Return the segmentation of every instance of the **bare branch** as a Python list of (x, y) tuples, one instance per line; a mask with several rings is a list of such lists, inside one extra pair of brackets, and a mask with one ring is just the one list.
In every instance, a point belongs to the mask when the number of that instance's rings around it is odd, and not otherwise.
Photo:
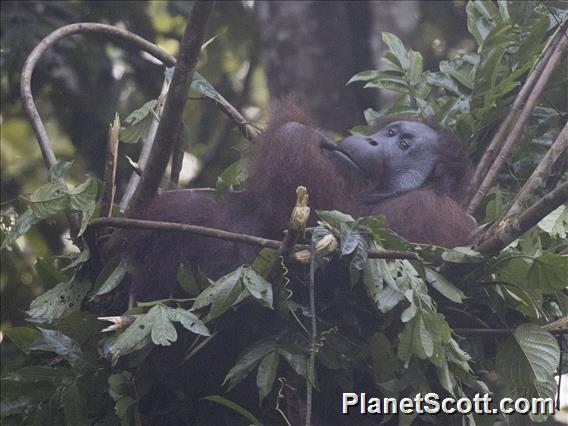
[(535, 225), (546, 216), (568, 200), (568, 181), (553, 190), (519, 216), (518, 218), (512, 219), (500, 229), (496, 230), (494, 234), (479, 244), (476, 250), (486, 257), (493, 256)]
[(558, 45), (555, 48), (549, 60), (546, 64), (527, 99), (526, 103), (515, 122), (511, 131), (503, 144), (497, 157), (485, 176), (480, 186), (475, 194), (466, 210), (466, 212), (473, 215), (482, 202), (504, 163), (513, 146), (522, 134), (523, 127), (536, 104), (557, 63), (562, 55), (568, 43), (568, 37), (563, 34)]
[(486, 149), (476, 168), (470, 188), (470, 193), (465, 199), (465, 203), (469, 202), (481, 183), (483, 177), (494, 160), (497, 151), (501, 146), (504, 138), (512, 123), (514, 118), (519, 114), (521, 107), (534, 85), (561, 39), (563, 32), (563, 28), (559, 27), (557, 32), (538, 63), (533, 68), (523, 86), (516, 97), (509, 113), (506, 118), (501, 124), (497, 132)]
[(188, 18), (185, 31), (181, 41), (179, 57), (175, 67), (167, 97), (165, 102), (163, 114), (157, 129), (156, 136), (148, 161), (143, 173), (143, 178), (132, 200), (127, 212), (140, 207), (153, 198), (156, 193), (170, 157), (177, 133), (180, 126), (182, 115), (184, 109), (203, 41), (206, 23), (214, 3), (207, 1), (200, 1), (194, 3)]
[(315, 363), (317, 351), (317, 323), (315, 297), (315, 282), (316, 256), (313, 241), (309, 249), (311, 254), (310, 259), (309, 284), (310, 310), (310, 323), (311, 327), (310, 334), (311, 339), (310, 346), (310, 353), (308, 361), (306, 379), (306, 409), (305, 426), (312, 426), (312, 410), (313, 388), (315, 385)]
[(505, 220), (509, 217), (519, 212), (530, 196), (542, 183), (547, 176), (550, 169), (556, 161), (568, 147), (568, 123), (563, 129), (546, 154), (542, 159), (529, 178), (516, 196), (507, 212), (504, 216)]
[(142, 143), (142, 147), (137, 161), (138, 169), (135, 169), (131, 175), (128, 183), (121, 200), (120, 210), (123, 214), (128, 207), (141, 179), (141, 175), (139, 172), (145, 168), (151, 150), (155, 139), (156, 132), (158, 127), (159, 119), (162, 115), (165, 102), (169, 87), (169, 81), (165, 78), (158, 100), (158, 104), (155, 112), (156, 114), (153, 118), (148, 131)]
[[(178, 232), (185, 232), (247, 244), (276, 249), (280, 248), (282, 242), (274, 240), (207, 227), (177, 223), (121, 218), (96, 218), (91, 221), (89, 228), (107, 227), (108, 226), (118, 228), (156, 230)], [(383, 250), (368, 250), (368, 258), (401, 259), (417, 259), (420, 257), (416, 253), (405, 251)], [(306, 250), (306, 245), (295, 245), (293, 250)]]
[(101, 216), (106, 217), (112, 216), (112, 211), (116, 188), (116, 179), (117, 157), (118, 145), (119, 141), (120, 121), (118, 114), (116, 114), (114, 121), (109, 127), (109, 134), (106, 153), (104, 179), (105, 187), (101, 199)]
[[(454, 330), (456, 334), (463, 336), (474, 336), (491, 335), (495, 336), (510, 335), (516, 331), (513, 329), (496, 329), (474, 328), (455, 328)], [(568, 328), (563, 329), (559, 329), (549, 330), (550, 333), (554, 335), (564, 335), (568, 334)]]

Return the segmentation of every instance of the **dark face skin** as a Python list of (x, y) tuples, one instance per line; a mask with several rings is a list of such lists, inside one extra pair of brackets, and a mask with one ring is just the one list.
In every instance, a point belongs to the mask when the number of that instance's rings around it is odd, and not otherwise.
[(329, 156), (340, 169), (350, 175), (363, 177), (369, 180), (381, 182), (380, 190), (387, 197), (422, 186), (433, 170), (437, 161), (436, 151), (440, 139), (436, 131), (425, 124), (413, 121), (395, 121), (370, 136), (356, 134), (346, 138), (338, 145), (323, 144), (323, 148), (329, 150)]

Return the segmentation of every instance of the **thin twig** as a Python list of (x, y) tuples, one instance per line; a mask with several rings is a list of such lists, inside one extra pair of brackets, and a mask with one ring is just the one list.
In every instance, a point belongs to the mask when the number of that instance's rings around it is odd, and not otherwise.
[(317, 325), (315, 299), (315, 269), (316, 259), (314, 243), (313, 240), (310, 246), (310, 254), (309, 287), (311, 326), (311, 334), (310, 351), (307, 368), (306, 381), (306, 411), (305, 426), (312, 426), (312, 409), (313, 389), (315, 381), (315, 366), (317, 338)]
[(513, 120), (519, 113), (522, 105), (525, 101), (527, 96), (533, 88), (544, 67), (548, 62), (562, 36), (561, 28), (559, 28), (552, 41), (544, 53), (541, 59), (529, 74), (523, 86), (516, 97), (509, 113), (506, 118), (501, 124), (498, 130), (487, 147), (475, 170), (470, 189), (472, 193), (464, 201), (469, 202), (482, 181), (482, 178), (491, 164), (495, 160), (495, 155), (508, 131)]
[[(516, 331), (513, 329), (497, 329), (475, 328), (456, 328), (452, 330), (459, 335), (465, 336), (486, 335), (493, 335), (497, 336), (513, 334)], [(568, 328), (563, 329), (558, 329), (548, 330), (550, 334), (557, 335), (564, 335), (568, 334)]]
[(113, 122), (109, 127), (109, 133), (106, 152), (104, 180), (105, 185), (103, 194), (101, 198), (101, 217), (108, 217), (112, 216), (112, 212), (116, 188), (116, 179), (117, 157), (118, 145), (119, 141), (120, 121), (118, 114), (116, 114)]
[(143, 171), (143, 178), (134, 195), (130, 205), (126, 213), (141, 207), (155, 196), (172, 152), (176, 134), (180, 127), (183, 112), (203, 42), (206, 24), (214, 2), (204, 1), (199, 1), (194, 3), (189, 15), (186, 26), (180, 45), (179, 57), (176, 64), (165, 103), (162, 117), (158, 126), (154, 143), (146, 166)]
[(502, 146), (500, 151), (497, 157), (485, 176), (480, 186), (475, 194), (466, 210), (468, 214), (474, 214), (482, 202), (504, 163), (513, 146), (521, 135), (525, 123), (536, 104), (557, 63), (561, 57), (568, 43), (568, 38), (564, 34), (555, 49), (539, 77), (527, 99), (526, 103), (514, 124), (512, 129)]
[(568, 182), (566, 182), (550, 192), (519, 216), (495, 231), (491, 236), (477, 246), (476, 250), (486, 257), (492, 256), (496, 254), (524, 233), (557, 208), (564, 203), (568, 202)]
[(556, 139), (524, 185), (516, 196), (507, 212), (504, 216), (505, 220), (511, 216), (519, 212), (522, 207), (533, 193), (543, 182), (552, 166), (556, 161), (568, 147), (568, 124), (567, 124)]
[[(268, 248), (279, 249), (282, 243), (281, 241), (269, 239), (212, 228), (200, 226), (169, 222), (121, 218), (97, 218), (90, 221), (89, 228), (112, 227), (130, 229), (140, 229), (160, 231), (184, 232), (231, 241)], [(412, 252), (389, 250), (368, 250), (368, 258), (395, 259), (419, 259), (418, 255)], [(294, 246), (294, 250), (303, 250), (307, 247), (301, 244)]]

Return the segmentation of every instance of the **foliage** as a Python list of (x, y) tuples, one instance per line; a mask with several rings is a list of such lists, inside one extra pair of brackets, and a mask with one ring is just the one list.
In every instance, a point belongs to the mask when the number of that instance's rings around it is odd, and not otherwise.
[[(220, 352), (201, 374), (224, 374), (223, 388), (246, 406), (220, 395), (210, 395), (198, 404), (214, 403), (225, 407), (242, 420), (253, 424), (283, 422), (279, 405), (287, 377), (300, 383), (308, 381), (307, 367), (311, 349), (316, 351), (317, 368), (314, 382), (317, 416), (324, 423), (333, 424), (338, 392), (368, 386), (381, 395), (400, 398), (433, 391), (446, 396), (462, 397), (492, 391), (498, 396), (553, 397), (555, 392), (554, 372), (558, 368), (560, 349), (555, 338), (540, 326), (568, 314), (566, 283), (568, 263), (563, 246), (568, 227), (568, 211), (564, 205), (492, 259), (484, 259), (469, 247), (451, 249), (408, 243), (389, 230), (381, 217), (356, 219), (337, 211), (318, 211), (321, 225), (312, 232), (313, 242), (331, 234), (339, 240), (338, 252), (316, 259), (321, 274), (332, 273), (342, 278), (336, 286), (321, 291), (317, 282), (317, 348), (310, 348), (309, 311), (303, 288), (290, 280), (305, 275), (304, 267), (285, 265), (280, 276), (269, 283), (264, 274), (274, 252), (263, 250), (252, 266), (244, 265), (215, 281), (181, 267), (178, 278), (189, 298), (145, 302), (126, 311), (123, 283), (129, 267), (119, 256), (93, 272), (84, 229), (95, 215), (99, 181), (91, 177), (71, 189), (63, 181), (72, 164), (60, 162), (50, 170), (49, 182), (31, 193), (29, 207), (3, 235), (2, 249), (14, 249), (16, 240), (42, 220), (65, 214), (80, 213), (81, 227), (74, 241), (81, 251), (57, 258), (57, 266), (39, 260), (35, 267), (50, 289), (35, 299), (27, 312), (29, 324), (2, 331), (27, 357), (24, 366), (7, 372), (2, 379), (2, 415), (6, 423), (77, 424), (140, 424), (142, 415), (185, 415), (193, 403), (178, 389), (168, 389), (167, 402), (159, 393), (161, 380), (175, 381), (154, 363), (168, 366), (167, 347), (183, 346), (185, 364), (220, 339), (228, 339), (240, 353), (233, 364)], [(550, 8), (543, 4), (510, 7), (508, 2), (468, 2), (468, 28), (479, 46), (478, 51), (441, 62), (437, 72), (424, 71), (421, 53), (406, 49), (396, 35), (382, 35), (389, 49), (385, 56), (385, 70), (360, 72), (352, 81), (365, 81), (367, 87), (393, 90), (401, 95), (388, 110), (365, 112), (369, 124), (383, 115), (410, 114), (432, 119), (456, 131), (474, 150), (483, 132), (497, 124), (558, 25)], [(533, 140), (524, 150), (549, 143), (561, 113), (539, 105), (525, 133)], [(150, 101), (130, 115), (120, 140), (133, 143), (145, 135), (157, 101)], [(510, 186), (494, 188), (487, 201), (483, 221), (490, 222), (506, 209)], [(221, 174), (219, 190), (241, 184), (246, 176), (246, 157)], [(420, 254), (420, 260), (368, 259), (368, 249), (413, 250)], [(456, 328), (514, 328), (510, 336), (462, 337)], [(102, 333), (98, 315), (118, 314), (132, 322), (112, 334)], [(440, 273), (439, 257), (454, 265), (468, 265), (467, 272), (450, 280)], [(206, 97), (219, 100), (220, 94), (199, 74), (193, 88)], [(464, 416), (456, 419), (463, 424), (491, 424), (503, 418)], [(238, 326), (240, 340), (221, 334), (228, 323)], [(481, 373), (492, 372), (499, 377), (501, 388)], [(448, 419), (425, 415), (428, 422), (445, 424)], [(243, 388), (252, 381), (256, 404)], [(422, 419), (402, 418), (400, 424), (418, 424)], [(144, 406), (155, 399), (162, 403), (159, 407)], [(189, 362), (182, 369), (198, 368)], [(194, 422), (212, 420), (204, 416)]]

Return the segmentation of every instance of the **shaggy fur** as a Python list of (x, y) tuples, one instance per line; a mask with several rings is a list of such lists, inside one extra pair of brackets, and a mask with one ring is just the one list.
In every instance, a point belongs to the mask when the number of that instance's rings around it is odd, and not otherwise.
[[(373, 197), (373, 188), (379, 188), (382, 183), (361, 178), (353, 180), (344, 176), (321, 149), (321, 137), (307, 116), (295, 104), (284, 102), (278, 106), (266, 130), (254, 142), (255, 153), (252, 160), (250, 175), (246, 191), (219, 198), (210, 195), (180, 191), (165, 192), (156, 198), (138, 218), (200, 225), (281, 240), (295, 202), (297, 185), (307, 186), (311, 209), (339, 210), (357, 217), (384, 214), (387, 222), (398, 234), (414, 242), (435, 244), (449, 247), (468, 244), (468, 234), (476, 227), (475, 221), (464, 212), (457, 202), (469, 177), (471, 166), (459, 144), (449, 132), (437, 125), (425, 123), (442, 136), (442, 143), (435, 154), (437, 161), (434, 171), (423, 186), (389, 198)], [(193, 268), (198, 267), (214, 280), (241, 265), (253, 261), (258, 249), (251, 246), (193, 235), (147, 231), (131, 231), (128, 243), (128, 255), (133, 261), (133, 282), (136, 296), (140, 301), (166, 297), (179, 291), (176, 275), (181, 263)], [(315, 217), (313, 212), (309, 222), (314, 225)]]

